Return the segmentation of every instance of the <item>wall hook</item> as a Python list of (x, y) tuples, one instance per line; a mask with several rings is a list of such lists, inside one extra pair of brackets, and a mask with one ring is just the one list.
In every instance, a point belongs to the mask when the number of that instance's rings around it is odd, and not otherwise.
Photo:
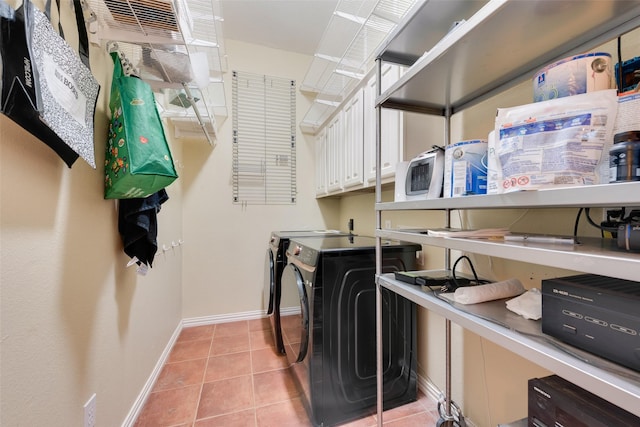
[(106, 49), (108, 53), (117, 52), (119, 48), (119, 46), (117, 42), (113, 41), (109, 40), (111, 41), (107, 41), (106, 45)]

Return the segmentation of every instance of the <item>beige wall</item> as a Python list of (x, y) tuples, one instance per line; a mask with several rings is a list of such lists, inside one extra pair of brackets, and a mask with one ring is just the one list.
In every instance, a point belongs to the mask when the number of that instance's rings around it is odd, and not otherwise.
[[(231, 70), (295, 79), (300, 87), (312, 57), (270, 49), (231, 40), (225, 43), (229, 65), (225, 86), (229, 108), (229, 117), (219, 125), (219, 140), (214, 150), (201, 144), (184, 144), (185, 169), (183, 173), (184, 199), (184, 221), (183, 318), (192, 318), (248, 312), (260, 314), (263, 308), (263, 290), (265, 283), (266, 252), (271, 230), (309, 230), (321, 228), (346, 228), (346, 224), (338, 224), (338, 200), (315, 200), (314, 137), (297, 132), (297, 180), (298, 198), (295, 205), (244, 205), (232, 203), (232, 163)], [(297, 122), (301, 121), (309, 107), (309, 100), (298, 89), (296, 98)]]
[[(119, 426), (128, 414), (182, 318), (181, 305), (182, 252), (180, 248), (157, 256), (154, 265), (146, 277), (137, 276), (134, 267), (126, 268), (128, 258), (123, 252), (117, 228), (116, 202), (103, 200), (103, 168), (107, 123), (106, 109), (112, 65), (105, 51), (92, 45), (91, 60), (93, 72), (101, 86), (95, 119), (96, 171), (80, 159), (70, 169), (47, 147), (5, 117), (0, 117), (0, 398), (0, 426), (81, 426), (83, 418), (83, 404), (96, 392), (98, 426)], [(160, 246), (182, 238), (182, 183), (179, 179), (167, 189), (170, 199), (158, 214)], [(174, 158), (181, 161), (182, 151), (180, 144), (172, 144)]]

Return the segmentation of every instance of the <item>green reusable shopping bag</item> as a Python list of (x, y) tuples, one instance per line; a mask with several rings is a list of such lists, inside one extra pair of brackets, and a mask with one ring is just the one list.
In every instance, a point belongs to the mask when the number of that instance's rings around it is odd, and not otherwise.
[(105, 158), (105, 199), (145, 198), (170, 184), (176, 179), (177, 175), (159, 114), (156, 107), (154, 95), (150, 86), (139, 78), (125, 75), (117, 53), (111, 53), (114, 64), (113, 77), (110, 98), (111, 119)]

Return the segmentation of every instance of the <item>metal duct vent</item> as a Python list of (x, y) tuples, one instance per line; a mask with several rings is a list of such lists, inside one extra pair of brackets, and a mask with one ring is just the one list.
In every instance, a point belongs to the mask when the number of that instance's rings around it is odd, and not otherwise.
[[(111, 28), (118, 28), (127, 31), (140, 31), (141, 28), (146, 35), (150, 35), (154, 34), (160, 36), (178, 39), (182, 37), (180, 33), (184, 26), (179, 24), (189, 24), (189, 19), (188, 10), (184, 9), (180, 11), (176, 11), (172, 2), (164, 0), (103, 0), (107, 13), (103, 10), (102, 15)], [(185, 16), (178, 17), (178, 12)]]
[(138, 72), (138, 76), (148, 82), (156, 93), (162, 112), (162, 117), (174, 122), (176, 129), (183, 129), (188, 123), (188, 129), (180, 135), (192, 135), (193, 122), (197, 122), (202, 136), (213, 146), (216, 138), (216, 116), (227, 117), (223, 75), (227, 70), (218, 0), (86, 0), (89, 8), (97, 16), (97, 27), (91, 31), (92, 37), (105, 41), (117, 42), (117, 50), (126, 56)]

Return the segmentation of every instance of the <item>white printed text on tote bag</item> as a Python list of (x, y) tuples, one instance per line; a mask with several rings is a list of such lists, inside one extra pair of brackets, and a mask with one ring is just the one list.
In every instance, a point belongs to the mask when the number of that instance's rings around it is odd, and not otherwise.
[(78, 88), (74, 79), (60, 68), (57, 65), (51, 56), (45, 53), (43, 56), (44, 62), (44, 74), (50, 91), (60, 106), (62, 106), (81, 126), (85, 126), (86, 122), (86, 112), (87, 98)]

